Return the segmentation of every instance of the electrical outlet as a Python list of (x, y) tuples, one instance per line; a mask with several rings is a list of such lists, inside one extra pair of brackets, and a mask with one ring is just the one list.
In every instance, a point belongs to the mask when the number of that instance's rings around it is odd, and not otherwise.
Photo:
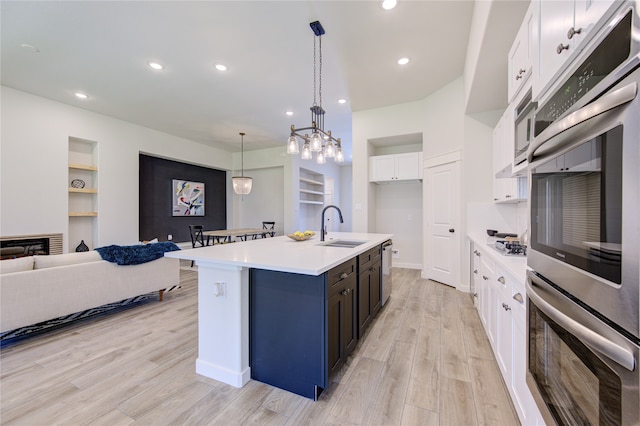
[(172, 234), (168, 234), (167, 239), (169, 241), (171, 241), (173, 238)]
[(399, 250), (397, 249), (392, 249), (392, 258), (398, 258), (400, 257)]
[(225, 294), (226, 286), (224, 282), (215, 282), (213, 285), (213, 293), (215, 297), (225, 297)]

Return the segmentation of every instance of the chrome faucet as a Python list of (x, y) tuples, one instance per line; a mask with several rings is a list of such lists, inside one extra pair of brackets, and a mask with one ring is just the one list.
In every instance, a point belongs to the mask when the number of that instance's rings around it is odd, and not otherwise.
[(325, 226), (324, 221), (325, 223), (325, 211), (330, 208), (334, 208), (338, 211), (340, 222), (340, 223), (344, 223), (341, 211), (337, 206), (333, 205), (328, 205), (322, 210), (321, 221), (321, 241), (324, 241), (326, 233)]

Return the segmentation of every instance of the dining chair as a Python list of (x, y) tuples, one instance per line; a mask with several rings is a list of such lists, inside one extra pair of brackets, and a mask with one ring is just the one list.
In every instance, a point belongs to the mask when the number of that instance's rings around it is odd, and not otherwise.
[[(209, 238), (208, 236), (205, 244), (203, 232), (203, 225), (188, 225), (192, 244), (192, 248), (203, 247), (209, 245)], [(191, 267), (193, 267), (194, 263), (192, 260)]]
[(275, 235), (275, 222), (273, 221), (264, 221), (262, 222), (263, 230), (265, 230), (266, 231), (262, 233), (262, 238), (266, 238), (267, 236), (274, 237)]

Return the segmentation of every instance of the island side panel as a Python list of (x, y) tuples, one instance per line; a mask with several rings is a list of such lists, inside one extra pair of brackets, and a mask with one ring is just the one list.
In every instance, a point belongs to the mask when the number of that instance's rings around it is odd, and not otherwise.
[(315, 386), (325, 389), (328, 384), (326, 324), (327, 300), (327, 288), (325, 275), (314, 276), (256, 269), (251, 269), (250, 274), (250, 360), (252, 378), (312, 399), (315, 397)]
[(214, 264), (198, 261), (198, 333), (199, 337), (198, 348), (198, 358), (196, 362), (196, 373), (238, 387), (244, 386), (249, 380), (251, 376), (249, 364), (249, 326), (248, 322), (249, 310), (249, 269), (240, 267)]

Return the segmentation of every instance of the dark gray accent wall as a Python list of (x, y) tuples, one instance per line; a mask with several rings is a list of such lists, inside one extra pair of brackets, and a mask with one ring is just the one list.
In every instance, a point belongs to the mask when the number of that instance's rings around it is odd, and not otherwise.
[[(169, 234), (173, 235), (173, 241), (178, 242), (190, 241), (188, 225), (203, 225), (205, 230), (226, 229), (226, 172), (219, 170), (139, 154), (139, 237), (140, 241), (149, 240), (157, 237), (160, 241), (166, 241)], [(205, 183), (205, 216), (186, 216), (176, 217), (172, 216), (172, 182), (173, 178)]]

